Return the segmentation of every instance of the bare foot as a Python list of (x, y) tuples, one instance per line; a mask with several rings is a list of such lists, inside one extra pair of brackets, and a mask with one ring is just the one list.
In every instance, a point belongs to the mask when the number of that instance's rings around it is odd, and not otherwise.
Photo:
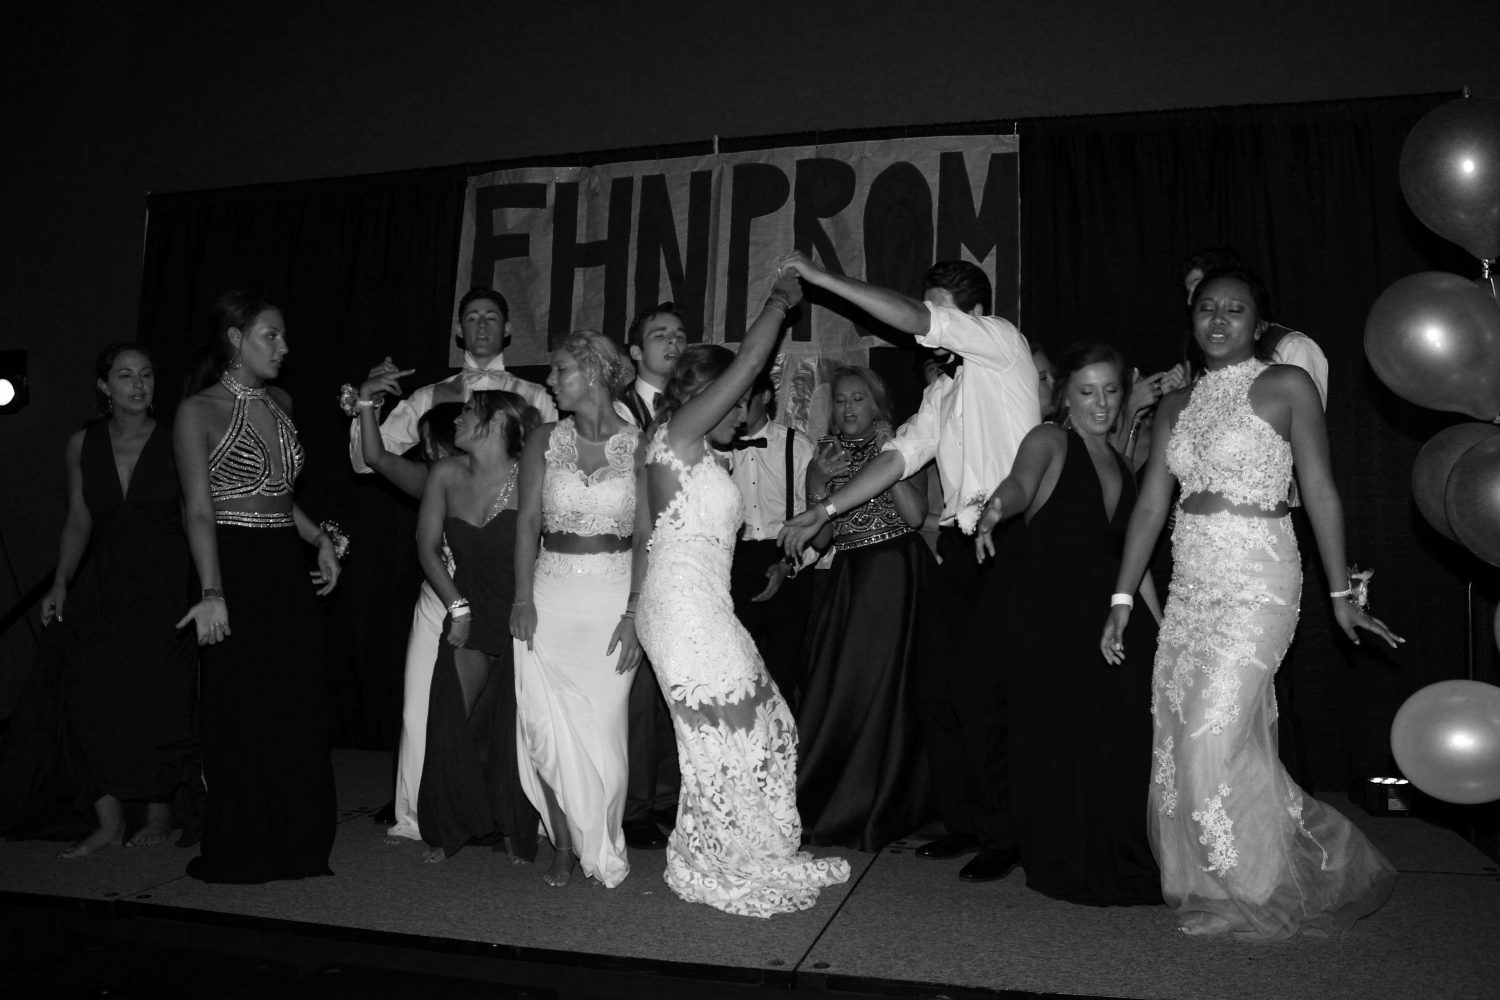
[(1221, 915), (1213, 913), (1200, 912), (1191, 914), (1180, 925), (1179, 930), (1185, 934), (1192, 936), (1207, 936), (1225, 933), (1231, 929), (1231, 923), (1229, 919)]
[(423, 859), (424, 863), (440, 863), (448, 859), (444, 850), (440, 847), (436, 847), (424, 853)]
[(164, 804), (152, 803), (148, 805), (147, 823), (126, 841), (125, 847), (147, 847), (163, 845), (169, 841), (171, 832), (169, 808)]
[(59, 853), (58, 857), (64, 859), (72, 859), (85, 857), (107, 848), (122, 846), (122, 831), (117, 827), (112, 829), (98, 829), (87, 837)]
[(530, 860), (520, 856), (517, 852), (515, 848), (513, 839), (507, 834), (504, 838), (504, 848), (509, 857), (510, 861), (513, 865), (526, 865), (531, 863)]
[(558, 849), (548, 870), (542, 877), (544, 882), (553, 887), (560, 887), (568, 884), (574, 871), (577, 860), (573, 852), (566, 848)]

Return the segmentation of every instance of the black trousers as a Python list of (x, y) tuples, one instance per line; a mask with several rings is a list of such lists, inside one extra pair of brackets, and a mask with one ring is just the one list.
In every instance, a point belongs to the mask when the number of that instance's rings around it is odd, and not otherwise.
[(761, 541), (736, 541), (731, 572), (731, 595), (736, 616), (751, 635), (771, 676), (788, 705), (795, 714), (804, 666), (804, 646), (811, 607), (812, 571), (805, 571), (785, 581), (775, 596), (763, 602), (753, 602), (753, 598), (766, 588), (766, 570), (782, 559), (782, 550), (773, 539)]
[(949, 832), (974, 835), (985, 848), (1006, 849), (1016, 846), (1010, 818), (1004, 676), (999, 657), (1004, 656), (1004, 638), (995, 625), (1014, 579), (1006, 570), (1015, 563), (1007, 554), (1005, 529), (996, 538), (998, 555), (980, 566), (975, 557), (973, 539), (954, 527), (941, 527), (937, 548), (941, 561), (922, 606), (919, 628), (921, 664), (918, 709), (940, 816)]
[(652, 814), (674, 809), (680, 785), (680, 778), (675, 739), (669, 711), (650, 663), (644, 658), (636, 670), (628, 700), (628, 775), (623, 822), (652, 819)]

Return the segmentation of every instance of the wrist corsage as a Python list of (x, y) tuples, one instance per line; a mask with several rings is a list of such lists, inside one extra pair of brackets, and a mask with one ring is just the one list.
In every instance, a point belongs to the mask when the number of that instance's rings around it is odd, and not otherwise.
[(1373, 569), (1360, 570), (1356, 565), (1350, 565), (1348, 569), (1348, 589), (1329, 593), (1332, 598), (1344, 598), (1362, 609), (1368, 607), (1369, 599), (1370, 580), (1373, 576)]
[(970, 535), (974, 534), (988, 498), (988, 493), (980, 492), (974, 494), (965, 501), (956, 514), (955, 520), (957, 525), (963, 533)]
[(352, 418), (358, 415), (359, 407), (358, 391), (350, 384), (346, 383), (339, 387), (338, 404), (345, 415)]
[(335, 557), (342, 561), (350, 549), (350, 540), (340, 527), (337, 522), (330, 519), (319, 523), (319, 530), (328, 537), (332, 544)]

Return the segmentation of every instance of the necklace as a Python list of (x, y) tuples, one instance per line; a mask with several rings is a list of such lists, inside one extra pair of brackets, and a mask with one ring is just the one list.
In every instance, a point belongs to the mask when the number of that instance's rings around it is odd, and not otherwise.
[(227, 372), (220, 376), (219, 382), (237, 398), (263, 398), (267, 397), (267, 389), (263, 386), (252, 388), (239, 381)]

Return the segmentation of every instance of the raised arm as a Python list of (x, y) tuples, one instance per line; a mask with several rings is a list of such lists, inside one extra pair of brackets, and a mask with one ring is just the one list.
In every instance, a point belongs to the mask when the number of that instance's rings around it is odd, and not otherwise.
[(86, 549), (91, 535), (92, 521), (82, 493), (81, 452), (85, 431), (80, 430), (69, 438), (65, 454), (68, 490), (68, 505), (66, 517), (59, 541), (59, 553), (52, 587), (42, 601), (40, 616), (42, 625), (46, 627), (54, 618), (62, 622), (69, 582), (76, 571)]
[(356, 418), (359, 432), (356, 436), (365, 465), (385, 478), (410, 497), (421, 498), (426, 480), (427, 467), (424, 463), (408, 459), (387, 449), (380, 427), (377, 402), (385, 395), (398, 396), (402, 393), (399, 380), (415, 370), (392, 370), (373, 375), (358, 389), (358, 412)]
[(807, 283), (822, 289), (854, 305), (882, 323), (897, 331), (917, 336), (927, 333), (931, 325), (931, 315), (924, 303), (903, 294), (830, 272), (814, 263), (800, 252), (794, 252), (782, 260), (782, 268), (801, 277)]
[(703, 391), (683, 405), (672, 417), (669, 428), (669, 445), (675, 450), (684, 444), (701, 440), (739, 401), (765, 366), (778, 339), (787, 313), (801, 301), (802, 291), (799, 281), (788, 272), (777, 280), (761, 312), (749, 329), (734, 360), (725, 371)]
[(210, 404), (199, 395), (183, 401), (174, 422), (174, 448), (182, 494), (184, 530), (202, 589), (202, 597), (175, 626), (181, 628), (193, 621), (199, 645), (216, 643), (230, 634), (227, 600), (223, 590), (218, 560), (216, 528), (209, 481), (209, 433), (207, 423)]
[(520, 460), (518, 491), (518, 513), (514, 554), (515, 595), (510, 614), (510, 630), (513, 637), (527, 643), (527, 648), (532, 649), (538, 618), (533, 599), (534, 575), (542, 527), (542, 502), (546, 468), (545, 458), (554, 424), (549, 423), (538, 427), (528, 435)]
[[(1175, 479), (1167, 467), (1165, 457), (1176, 419), (1187, 399), (1188, 392), (1178, 392), (1164, 399), (1157, 410), (1151, 453), (1147, 463), (1145, 476), (1128, 524), (1121, 565), (1115, 586), (1115, 593), (1133, 595), (1138, 590), (1170, 508)], [(1101, 652), (1108, 663), (1118, 665), (1124, 662), (1124, 636), (1132, 608), (1128, 604), (1115, 604), (1109, 608), (1100, 644)]]

